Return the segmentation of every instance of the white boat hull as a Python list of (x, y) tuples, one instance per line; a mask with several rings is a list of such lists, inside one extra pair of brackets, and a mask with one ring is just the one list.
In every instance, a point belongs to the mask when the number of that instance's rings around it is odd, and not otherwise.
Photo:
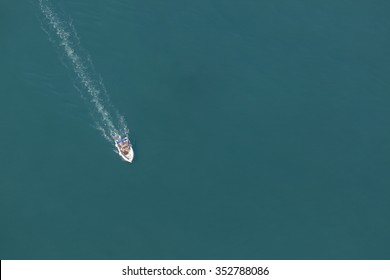
[(133, 160), (134, 156), (134, 152), (131, 146), (130, 145), (129, 153), (126, 155), (122, 153), (118, 145), (116, 143), (115, 145), (118, 151), (118, 153), (122, 158), (123, 159), (126, 161), (131, 163)]

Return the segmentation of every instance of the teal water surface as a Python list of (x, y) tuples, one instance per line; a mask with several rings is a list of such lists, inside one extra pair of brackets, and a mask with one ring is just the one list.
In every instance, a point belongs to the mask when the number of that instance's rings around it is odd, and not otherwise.
[(0, 4), (0, 121), (2, 130), (0, 144), (0, 259), (390, 259), (390, 82), (390, 3), (384, 0), (274, 1), (252, 0), (147, 0), (137, 1), (115, 0), (54, 0), (48, 1), (63, 20), (73, 26), (81, 43), (76, 49), (83, 60), (92, 62), (94, 67), (87, 70), (94, 82), (102, 80), (110, 100), (102, 104), (112, 111), (117, 111), (125, 119), (135, 151), (134, 164), (123, 162), (96, 127), (94, 109), (85, 90), (78, 80), (61, 42), (45, 20), (37, 0), (25, 1), (4, 0)]

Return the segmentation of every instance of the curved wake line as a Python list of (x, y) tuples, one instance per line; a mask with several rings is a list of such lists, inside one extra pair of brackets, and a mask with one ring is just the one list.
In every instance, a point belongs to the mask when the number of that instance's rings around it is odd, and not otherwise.
[[(82, 87), (88, 92), (90, 102), (93, 103), (95, 109), (98, 114), (100, 120), (96, 120), (98, 128), (102, 133), (104, 137), (112, 143), (112, 138), (114, 134), (119, 135), (122, 133), (128, 133), (127, 126), (123, 117), (116, 113), (118, 121), (119, 130), (115, 125), (112, 117), (104, 105), (110, 106), (107, 93), (101, 80), (97, 81), (93, 76), (97, 76), (93, 68), (92, 62), (87, 58), (88, 63), (82, 58), (81, 54), (77, 50), (81, 48), (75, 29), (70, 22), (64, 22), (52, 8), (47, 0), (39, 0), (40, 9), (45, 18), (49, 28), (55, 33), (56, 40), (54, 40), (61, 48), (65, 52), (68, 63), (70, 67), (73, 71)], [(102, 93), (105, 100), (102, 99)]]

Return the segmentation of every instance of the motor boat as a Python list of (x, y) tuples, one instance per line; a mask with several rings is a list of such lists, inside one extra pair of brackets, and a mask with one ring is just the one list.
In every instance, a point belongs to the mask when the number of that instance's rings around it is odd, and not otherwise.
[(117, 135), (114, 137), (115, 141), (115, 146), (117, 149), (120, 156), (126, 161), (131, 163), (133, 160), (134, 156), (134, 152), (132, 148), (132, 146), (129, 140), (128, 135), (125, 135), (125, 137), (122, 137), (118, 135)]

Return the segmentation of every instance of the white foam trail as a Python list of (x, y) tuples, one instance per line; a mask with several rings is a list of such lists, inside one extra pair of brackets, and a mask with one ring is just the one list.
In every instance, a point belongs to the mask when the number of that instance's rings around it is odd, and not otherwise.
[[(79, 83), (83, 89), (76, 87), (82, 93), (87, 92), (89, 97), (88, 99), (94, 106), (94, 110), (98, 113), (97, 128), (101, 131), (103, 136), (112, 143), (112, 135), (119, 134), (128, 133), (127, 125), (123, 117), (116, 113), (118, 128), (114, 123), (112, 116), (105, 107), (110, 107), (109, 98), (101, 78), (95, 71), (89, 55), (82, 51), (76, 31), (71, 22), (62, 20), (52, 7), (48, 0), (39, 0), (40, 9), (50, 30), (55, 34), (55, 38), (49, 38), (55, 43), (64, 51), (65, 55), (66, 64), (75, 74)], [(50, 37), (53, 36), (49, 30), (48, 31), (45, 25), (44, 30)]]

